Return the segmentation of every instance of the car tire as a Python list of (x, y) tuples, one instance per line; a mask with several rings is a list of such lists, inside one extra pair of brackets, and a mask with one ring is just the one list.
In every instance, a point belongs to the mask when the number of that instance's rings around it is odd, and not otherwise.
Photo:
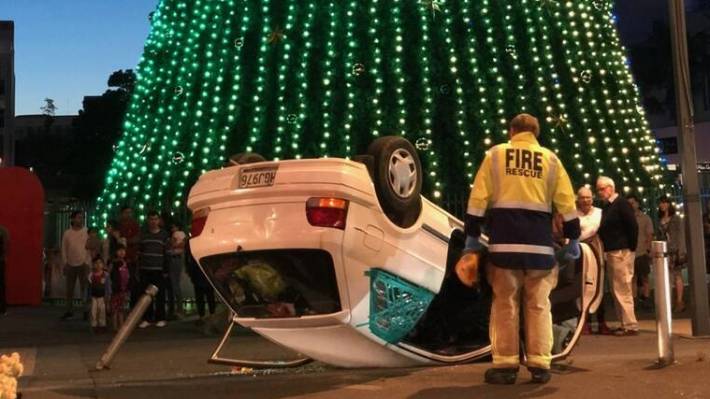
[(247, 152), (243, 152), (230, 156), (228, 163), (233, 165), (235, 164), (239, 165), (261, 162), (263, 162), (267, 160), (261, 155), (257, 153)]
[(374, 158), (373, 169), (373, 180), (381, 207), (390, 220), (400, 227), (407, 228), (414, 224), (418, 218), (421, 210), (422, 167), (416, 149), (408, 140), (398, 136), (383, 136), (372, 142), (368, 148), (368, 154)]

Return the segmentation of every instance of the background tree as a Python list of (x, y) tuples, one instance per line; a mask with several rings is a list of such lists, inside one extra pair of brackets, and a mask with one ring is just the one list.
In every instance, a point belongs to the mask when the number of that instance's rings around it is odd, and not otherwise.
[(507, 139), (507, 122), (520, 111), (537, 115), (542, 123), (543, 143), (559, 153), (576, 184), (591, 183), (599, 173), (613, 176), (621, 190), (642, 192), (642, 197), (662, 185), (656, 148), (612, 18), (612, 0), (551, 1), (475, 0), (322, 0), (236, 0), (212, 1), (162, 0), (151, 17), (152, 29), (147, 41), (116, 154), (107, 173), (95, 223), (100, 224), (127, 201), (140, 210), (149, 208), (176, 209), (183, 207), (189, 187), (201, 172), (221, 165), (230, 154), (251, 150), (273, 159), (333, 156), (346, 157), (364, 152), (371, 141), (381, 135), (403, 135), (417, 144), (425, 171), (424, 192), (434, 200), (441, 201), (443, 193), (466, 194), (477, 165), (488, 148)]
[(52, 129), (57, 108), (52, 99), (46, 98), (41, 109), (45, 119), (43, 131), (32, 134), (17, 143), (17, 154), (18, 164), (31, 166), (42, 181), (46, 189), (52, 191), (56, 190), (72, 198), (88, 201), (95, 199), (100, 192), (105, 172), (114, 153), (113, 149), (121, 133), (123, 120), (135, 81), (135, 75), (131, 69), (114, 71), (108, 79), (108, 89), (100, 96), (85, 97), (82, 109), (74, 120), (71, 135), (55, 134)]
[(42, 114), (47, 116), (54, 117), (56, 113), (57, 108), (58, 109), (54, 103), (54, 100), (50, 98), (45, 98), (44, 101), (45, 104), (41, 107), (40, 108), (42, 112)]
[(115, 71), (111, 74), (108, 80), (109, 89), (100, 96), (96, 97), (86, 97), (83, 102), (83, 107), (74, 123), (74, 132), (70, 155), (68, 171), (83, 177), (76, 180), (72, 190), (74, 195), (81, 199), (93, 199), (100, 193), (105, 173), (114, 154), (114, 147), (121, 133), (123, 121), (135, 81), (135, 75), (131, 69)]
[(42, 128), (28, 133), (26, 137), (16, 142), (16, 164), (31, 168), (42, 182), (46, 191), (51, 192), (65, 187), (67, 183), (63, 179), (62, 172), (66, 165), (68, 159), (66, 149), (71, 147), (70, 139), (61, 135), (53, 134), (52, 127), (55, 121), (57, 108), (52, 98), (45, 98), (44, 103), (40, 108), (43, 117)]
[(44, 130), (45, 135), (50, 133), (49, 132), (54, 120), (55, 115), (58, 108), (54, 103), (54, 100), (50, 98), (44, 98), (44, 105), (40, 109), (45, 117)]

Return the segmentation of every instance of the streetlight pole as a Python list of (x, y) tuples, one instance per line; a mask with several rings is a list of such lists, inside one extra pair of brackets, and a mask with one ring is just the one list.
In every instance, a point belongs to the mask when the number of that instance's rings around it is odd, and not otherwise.
[(683, 181), (683, 194), (685, 205), (686, 237), (688, 245), (689, 274), (692, 296), (692, 331), (694, 336), (705, 335), (710, 335), (710, 317), (707, 285), (705, 277), (705, 260), (702, 221), (702, 207), (698, 179), (691, 91), (686, 33), (685, 13), (684, 0), (669, 0), (671, 39), (674, 67), (677, 119)]

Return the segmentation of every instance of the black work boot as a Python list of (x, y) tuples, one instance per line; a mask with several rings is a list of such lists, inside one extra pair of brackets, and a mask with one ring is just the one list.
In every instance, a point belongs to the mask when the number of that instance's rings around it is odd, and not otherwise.
[(531, 382), (535, 383), (544, 384), (550, 381), (551, 377), (549, 370), (543, 368), (533, 367), (527, 367), (531, 374)]
[(514, 384), (516, 380), (518, 368), (491, 368), (485, 371), (485, 382), (491, 384)]

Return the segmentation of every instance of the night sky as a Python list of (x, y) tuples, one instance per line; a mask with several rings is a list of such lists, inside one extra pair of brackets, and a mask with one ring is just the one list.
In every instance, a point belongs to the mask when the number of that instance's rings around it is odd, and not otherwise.
[[(147, 15), (156, 7), (157, 0), (132, 0), (128, 2), (116, 0), (1, 0), (0, 20), (15, 20), (16, 83), (16, 111), (18, 115), (39, 113), (45, 97), (53, 98), (59, 108), (57, 114), (76, 114), (79, 109), (84, 95), (97, 95), (105, 92), (107, 78), (114, 70), (134, 68), (138, 63), (149, 28)], [(664, 17), (668, 11), (667, 0), (617, 0), (618, 23), (623, 41), (627, 45), (642, 41), (651, 29), (653, 21)], [(710, 0), (686, 0), (686, 4), (691, 7)]]
[(57, 115), (77, 114), (82, 107), (83, 95), (101, 95), (107, 88), (108, 77), (114, 70), (134, 68), (138, 64), (149, 29), (148, 15), (155, 7), (157, 0), (0, 0), (0, 20), (15, 20), (15, 30), (16, 114), (39, 114), (45, 96), (54, 99), (58, 108)]
[[(616, 11), (618, 18), (618, 25), (624, 44), (628, 45), (642, 41), (647, 36), (650, 31), (653, 21), (662, 18), (667, 18), (668, 12), (668, 0), (617, 0), (616, 7)], [(643, 7), (639, 7), (640, 3), (643, 3)]]

